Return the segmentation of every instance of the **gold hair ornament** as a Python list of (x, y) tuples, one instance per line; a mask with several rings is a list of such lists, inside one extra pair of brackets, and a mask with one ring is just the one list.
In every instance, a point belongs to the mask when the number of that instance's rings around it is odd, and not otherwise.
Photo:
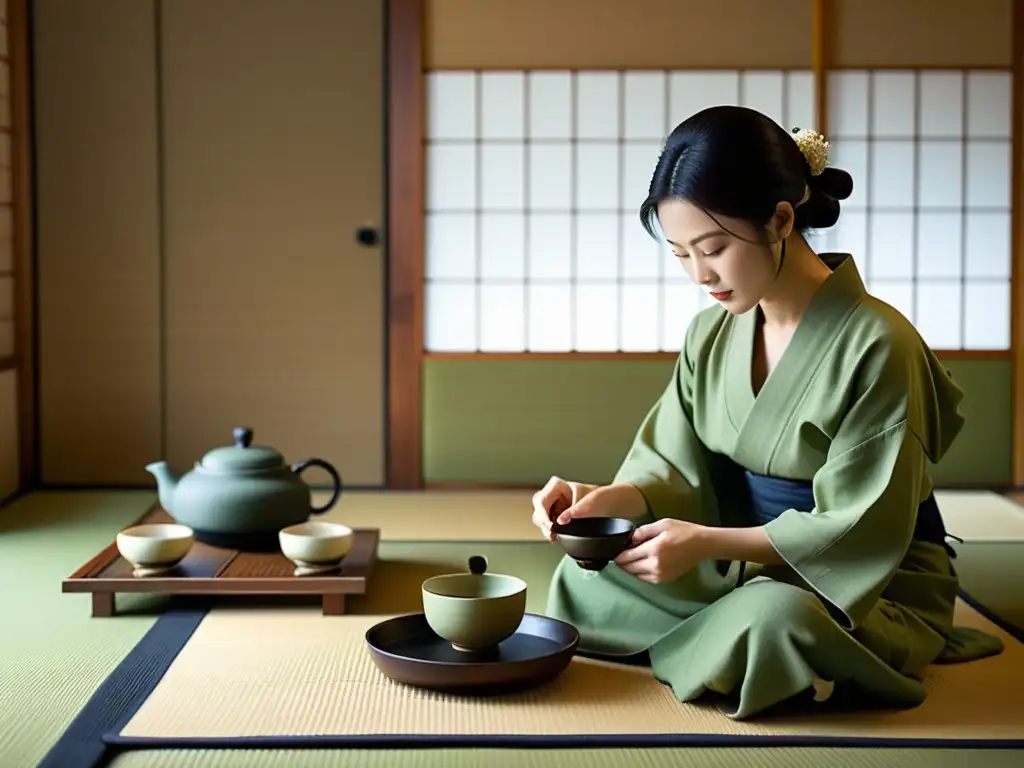
[(798, 147), (810, 166), (810, 171), (812, 176), (820, 175), (828, 165), (830, 144), (824, 136), (811, 129), (806, 129), (793, 128), (793, 137)]

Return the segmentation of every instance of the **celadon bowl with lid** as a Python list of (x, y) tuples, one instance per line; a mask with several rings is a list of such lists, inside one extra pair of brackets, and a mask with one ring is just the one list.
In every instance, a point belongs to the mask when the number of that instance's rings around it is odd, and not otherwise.
[[(184, 475), (177, 478), (166, 461), (152, 462), (145, 467), (156, 479), (160, 504), (177, 522), (193, 529), (197, 541), (225, 548), (254, 551), (278, 550), (278, 534), (281, 529), (301, 523), (332, 508), (340, 498), (343, 488), (341, 476), (332, 464), (321, 458), (308, 458), (289, 464), (280, 452), (269, 446), (253, 444), (253, 429), (239, 426), (233, 432), (235, 444), (216, 447), (208, 452)], [(322, 506), (313, 506), (312, 489), (300, 475), (311, 466), (327, 471), (333, 485), (330, 499)]]

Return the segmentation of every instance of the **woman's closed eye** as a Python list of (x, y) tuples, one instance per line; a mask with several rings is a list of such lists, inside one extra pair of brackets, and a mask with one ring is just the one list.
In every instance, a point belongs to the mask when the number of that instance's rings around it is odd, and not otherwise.
[[(727, 246), (723, 245), (710, 252), (703, 252), (699, 255), (703, 257), (713, 257), (721, 254)], [(689, 259), (689, 253), (674, 253), (675, 257), (679, 259)]]

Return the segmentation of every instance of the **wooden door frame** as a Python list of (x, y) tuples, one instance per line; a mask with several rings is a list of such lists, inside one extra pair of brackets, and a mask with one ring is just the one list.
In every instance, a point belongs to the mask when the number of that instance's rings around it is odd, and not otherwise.
[(386, 4), (387, 50), (385, 79), (387, 83), (387, 204), (386, 208), (387, 290), (387, 485), (389, 489), (414, 490), (423, 487), (422, 456), (422, 389), (424, 208), (425, 163), (424, 159), (425, 79), (423, 54), (425, 3), (421, 0), (388, 0)]

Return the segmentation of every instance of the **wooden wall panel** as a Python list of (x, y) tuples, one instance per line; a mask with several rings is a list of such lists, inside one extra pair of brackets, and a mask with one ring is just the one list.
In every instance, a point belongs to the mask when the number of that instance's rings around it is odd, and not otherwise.
[[(14, 353), (14, 312), (15, 282), (11, 225), (11, 208), (9, 204), (0, 203), (0, 370), (4, 367), (6, 361), (13, 359)], [(9, 175), (9, 169), (0, 165), (0, 177)]]
[(29, 55), (29, 0), (8, 0), (0, 5), (5, 15), (6, 35), (0, 34), (0, 43), (5, 60), (3, 70), (3, 95), (0, 99), (0, 124), (6, 130), (0, 133), (0, 165), (10, 202), (0, 207), (0, 271), (12, 277), (9, 319), (0, 324), (0, 346), (14, 353), (3, 363), (4, 354), (0, 351), (0, 368), (13, 367), (16, 372), (17, 448), (15, 461), (7, 464), (19, 468), (18, 490), (25, 491), (37, 484), (35, 437), (35, 348), (34, 313), (35, 295), (33, 254), (31, 244), (32, 201), (31, 188), (31, 142)]
[[(649, 360), (558, 360), (428, 359), (424, 361), (424, 426), (423, 469), (427, 486), (465, 484), (531, 485), (537, 489), (553, 474), (587, 482), (609, 482), (625, 456), (637, 428), (671, 376), (673, 362)], [(1006, 416), (1012, 399), (1009, 360), (962, 360), (944, 361), (968, 395), (964, 403), (965, 429), (946, 458), (930, 470), (939, 486), (980, 484), (1003, 485), (1010, 483), (1011, 426)], [(557, 423), (557, 438), (538, 440), (536, 436), (550, 434)]]
[(13, 370), (0, 371), (0, 501), (18, 491), (20, 470), (18, 441), (19, 439), (17, 409), (17, 372)]
[(485, 68), (489, 69), (562, 68), (805, 68), (811, 65), (811, 0), (730, 0), (718, 3), (685, 0), (549, 0), (426, 0), (425, 65), (427, 69)]
[(70, 3), (65, 0), (39, 0), (34, 3), (34, 33), (39, 373), (39, 404), (42, 482), (56, 484), (147, 482), (144, 464), (160, 455), (160, 378), (158, 176), (154, 3), (150, 0), (96, 0)]
[[(12, 221), (11, 144), (10, 72), (7, 15), (7, 1), (0, 3), (0, 16), (5, 26), (0, 29), (0, 372), (9, 368), (13, 363), (14, 355), (15, 273)], [(0, 499), (4, 495), (0, 487)]]
[[(5, 274), (0, 270), (0, 319), (9, 320), (13, 318), (14, 310), (14, 275), (11, 273)], [(0, 345), (0, 357), (4, 357), (8, 354), (12, 354), (13, 349), (5, 353), (3, 347)]]
[[(690, 0), (569, 0), (521, 0), (514, 4), (496, 0), (427, 0), (425, 62), (427, 69), (494, 68), (742, 68), (811, 66), (811, 0), (781, 0), (773, 3), (745, 0), (705, 3)], [(832, 66), (855, 67), (1007, 66), (1011, 58), (1011, 0), (926, 0), (829, 0), (830, 33), (829, 60)]]
[[(167, 459), (181, 471), (213, 446), (230, 443), (235, 425), (251, 425), (257, 442), (271, 444), (293, 461), (312, 454), (335, 463), (347, 484), (378, 485), (384, 481), (384, 268), (382, 251), (356, 244), (357, 227), (381, 224), (383, 156), (382, 96), (383, 20), (378, 0), (164, 0), (162, 17), (167, 329)], [(324, 483), (327, 476), (318, 470), (303, 475), (309, 482)]]
[(1012, 0), (835, 0), (829, 3), (829, 66), (850, 68), (887, 67), (955, 68), (978, 67), (1009, 67), (1012, 59)]
[(0, 275), (10, 274), (14, 271), (13, 231), (12, 210), (10, 206), (0, 206)]

